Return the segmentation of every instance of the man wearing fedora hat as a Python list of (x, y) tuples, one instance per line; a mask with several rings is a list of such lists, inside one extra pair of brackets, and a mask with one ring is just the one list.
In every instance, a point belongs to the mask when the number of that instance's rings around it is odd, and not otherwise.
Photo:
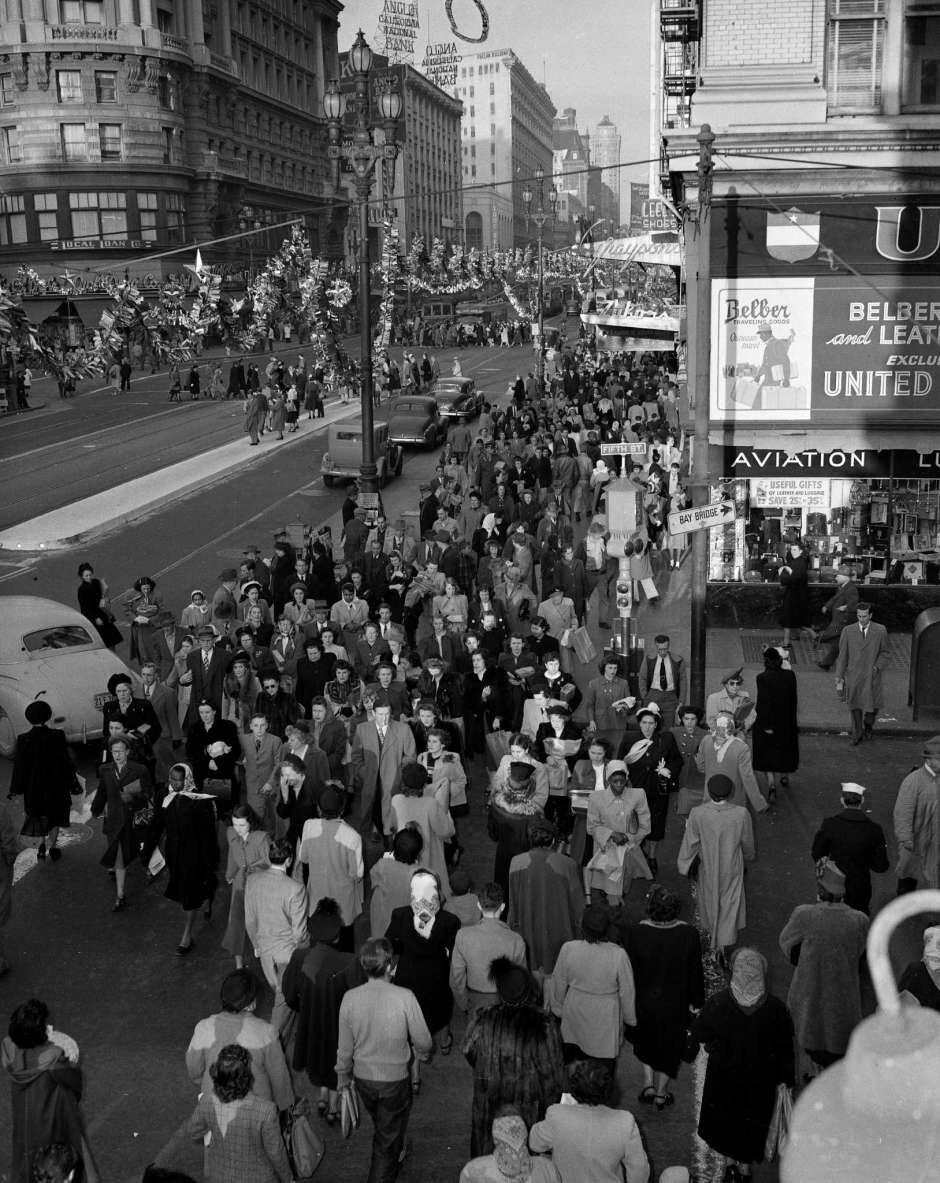
[(183, 630), (178, 627), (173, 612), (163, 609), (153, 619), (153, 628), (149, 637), (145, 660), (152, 662), (156, 667), (160, 681), (165, 681), (174, 669), (175, 656), (182, 642)]
[(224, 681), (229, 662), (229, 654), (216, 644), (217, 634), (212, 625), (203, 625), (197, 631), (198, 648), (193, 650), (187, 657), (187, 667), (192, 676), (191, 690), (187, 722), (187, 726), (191, 728), (198, 722), (198, 706), (203, 700), (209, 701), (217, 712), (221, 712)]
[(940, 734), (926, 741), (923, 750), (924, 763), (912, 772), (902, 781), (894, 808), (894, 829), (899, 848), (898, 875), (898, 894), (916, 889), (918, 879), (922, 880), (924, 888), (937, 888), (940, 884), (940, 804), (938, 800), (938, 776), (940, 772)]
[[(11, 797), (22, 796), (26, 818), (22, 830), (24, 834), (41, 839), (37, 857), (45, 859), (48, 839), (50, 859), (57, 861), (61, 856), (57, 843), (59, 827), (68, 828), (70, 823), (71, 794), (80, 791), (75, 769), (69, 752), (64, 731), (47, 726), (53, 717), (52, 707), (43, 699), (36, 699), (25, 707), (25, 717), (31, 729), (18, 735), (9, 792)], [(2, 924), (3, 890), (0, 883), (0, 924)], [(0, 950), (0, 967), (3, 963), (2, 950)], [(4, 869), (0, 864), (0, 878)]]
[(817, 642), (820, 646), (824, 645), (816, 665), (827, 671), (833, 665), (838, 654), (838, 644), (843, 628), (856, 622), (859, 599), (859, 592), (855, 580), (855, 568), (850, 564), (842, 564), (836, 572), (837, 592), (822, 606), (822, 610), (829, 618), (824, 628), (818, 635)]

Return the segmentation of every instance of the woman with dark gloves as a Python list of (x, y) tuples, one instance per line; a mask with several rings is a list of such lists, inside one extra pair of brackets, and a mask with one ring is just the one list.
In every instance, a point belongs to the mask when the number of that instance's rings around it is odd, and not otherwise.
[(115, 871), (116, 899), (112, 911), (121, 912), (126, 908), (125, 895), (126, 868), (139, 856), (141, 846), (153, 819), (152, 793), (153, 786), (149, 771), (144, 764), (131, 761), (129, 757), (129, 740), (123, 736), (117, 736), (109, 741), (109, 760), (100, 767), (98, 787), (91, 806), (92, 817), (99, 817), (105, 813), (104, 833), (108, 841), (107, 849), (101, 861), (102, 865)]
[(490, 731), (500, 729), (509, 725), (511, 708), (508, 679), (504, 670), (489, 662), (483, 652), (477, 651), (471, 655), (471, 671), (465, 678), (463, 690), (463, 703), (466, 734), (466, 755), (471, 758), (486, 751), (485, 737)]
[(237, 764), (241, 751), (238, 729), (235, 723), (221, 718), (212, 703), (204, 700), (197, 706), (198, 720), (191, 729), (186, 741), (187, 758), (196, 784), (200, 791), (207, 791), (216, 796), (230, 798), (221, 805), (224, 813), (240, 801), (237, 774)]

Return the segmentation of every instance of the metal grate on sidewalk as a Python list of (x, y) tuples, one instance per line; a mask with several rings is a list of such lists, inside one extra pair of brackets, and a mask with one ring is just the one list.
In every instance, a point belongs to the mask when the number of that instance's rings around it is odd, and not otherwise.
[[(782, 638), (780, 629), (772, 631), (739, 630), (739, 636), (744, 664), (761, 666), (763, 662), (763, 652), (770, 645), (779, 645)], [(813, 668), (824, 649), (814, 649), (810, 635), (806, 633), (791, 637), (791, 662), (794, 668)], [(902, 634), (888, 634), (888, 660), (885, 667), (892, 669), (908, 669), (910, 658), (910, 637)]]

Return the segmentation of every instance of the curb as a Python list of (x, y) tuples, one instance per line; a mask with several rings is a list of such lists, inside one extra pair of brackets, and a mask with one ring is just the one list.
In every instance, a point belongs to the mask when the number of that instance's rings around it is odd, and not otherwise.
[[(242, 449), (241, 441), (233, 441), (210, 452), (190, 457), (164, 469), (149, 473), (125, 484), (94, 494), (66, 510), (62, 508), (12, 527), (0, 535), (0, 555), (25, 555), (68, 549), (101, 537), (118, 524), (124, 525), (150, 514), (198, 490), (203, 491), (245, 466), (271, 456), (271, 447), (256, 454)], [(358, 403), (352, 403), (349, 413), (329, 415), (329, 406), (323, 419), (301, 420), (301, 429), (277, 442), (276, 451), (307, 440), (333, 423), (356, 417), (361, 412)], [(88, 514), (94, 516), (96, 503), (114, 504), (99, 511), (102, 515), (87, 527), (68, 534), (57, 533), (63, 527), (55, 522), (67, 514), (73, 516), (84, 505)], [(178, 468), (184, 480), (163, 492), (147, 498), (145, 486)], [(213, 455), (219, 460), (218, 467), (207, 473), (206, 468), (211, 467)], [(309, 430), (303, 430), (303, 424), (311, 423)], [(142, 490), (146, 499), (136, 499)], [(346, 404), (336, 403), (336, 409), (343, 408)], [(122, 502), (122, 493), (131, 502)]]

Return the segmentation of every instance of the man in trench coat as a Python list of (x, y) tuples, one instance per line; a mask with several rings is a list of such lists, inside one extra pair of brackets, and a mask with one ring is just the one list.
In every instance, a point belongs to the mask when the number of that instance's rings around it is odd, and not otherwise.
[(873, 622), (871, 605), (859, 603), (857, 610), (857, 623), (846, 627), (841, 633), (835, 671), (837, 692), (843, 694), (851, 715), (851, 745), (856, 746), (864, 739), (872, 739), (875, 719), (883, 704), (881, 674), (888, 657), (887, 630), (883, 625)]
[(359, 724), (354, 735), (351, 754), (352, 786), (355, 798), (355, 803), (350, 821), (363, 837), (367, 837), (373, 824), (385, 835), (391, 834), (393, 825), (391, 807), (392, 796), (400, 790), (402, 765), (416, 760), (416, 747), (413, 733), (408, 724), (391, 720), (391, 707), (387, 704), (376, 704), (373, 719)]

